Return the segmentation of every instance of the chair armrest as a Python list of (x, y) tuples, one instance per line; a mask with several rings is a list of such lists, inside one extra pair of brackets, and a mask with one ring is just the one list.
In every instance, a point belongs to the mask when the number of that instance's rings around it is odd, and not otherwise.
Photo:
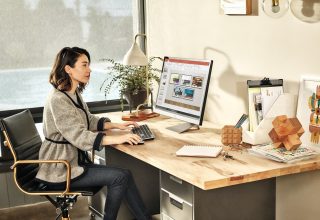
[(93, 148), (91, 151), (91, 160), (93, 164), (94, 162), (95, 154), (95, 150)]
[[(61, 192), (62, 195), (68, 194), (69, 192), (70, 184), (71, 172), (71, 168), (69, 162), (65, 160), (19, 160), (21, 161), (16, 161), (11, 167), (11, 169), (15, 169), (19, 164), (33, 164), (50, 163), (61, 163), (65, 164), (65, 165), (67, 169), (66, 183), (66, 187), (65, 191)], [(16, 175), (16, 171), (15, 174), (15, 178), (16, 184), (21, 190), (25, 192), (24, 190), (20, 188), (18, 182), (17, 184)]]

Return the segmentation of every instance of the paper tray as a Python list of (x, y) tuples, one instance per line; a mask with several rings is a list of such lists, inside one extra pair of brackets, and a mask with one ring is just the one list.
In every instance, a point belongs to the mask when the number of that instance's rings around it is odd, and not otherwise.
[(273, 128), (272, 123), (272, 122), (276, 116), (283, 115), (287, 115), (288, 118), (296, 117), (296, 112), (297, 100), (295, 96), (287, 93), (284, 93), (279, 96), (270, 109), (263, 120), (260, 123), (254, 132), (248, 131), (247, 128), (244, 128), (242, 134), (242, 141), (253, 145), (262, 144), (266, 144), (271, 142), (271, 140), (268, 134), (271, 130)]

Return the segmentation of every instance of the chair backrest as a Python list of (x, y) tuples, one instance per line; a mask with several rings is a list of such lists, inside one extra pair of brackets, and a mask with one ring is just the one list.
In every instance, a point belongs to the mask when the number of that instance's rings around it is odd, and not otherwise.
[[(42, 142), (39, 134), (37, 130), (30, 111), (29, 110), (25, 110), (21, 112), (9, 117), (5, 118), (1, 120), (2, 129), (4, 130), (4, 134), (9, 146), (15, 162), (21, 160), (38, 160), (39, 156), (39, 152)], [(16, 180), (20, 187), (27, 191), (32, 191), (34, 187), (39, 185), (35, 181), (35, 177), (37, 173), (39, 168), (38, 164), (21, 164), (16, 167)]]

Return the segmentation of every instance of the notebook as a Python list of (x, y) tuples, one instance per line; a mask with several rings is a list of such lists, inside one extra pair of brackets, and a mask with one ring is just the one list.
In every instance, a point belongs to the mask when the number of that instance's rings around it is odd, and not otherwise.
[(204, 157), (217, 157), (220, 153), (222, 151), (222, 147), (220, 146), (202, 146), (188, 145), (184, 145), (183, 147), (179, 149), (176, 153), (177, 156), (185, 156)]

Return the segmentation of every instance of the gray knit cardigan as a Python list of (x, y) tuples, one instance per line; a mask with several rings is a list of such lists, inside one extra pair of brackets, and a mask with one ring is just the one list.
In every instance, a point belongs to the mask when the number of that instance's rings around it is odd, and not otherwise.
[[(79, 149), (83, 151), (97, 150), (101, 150), (101, 143), (104, 133), (98, 131), (103, 131), (104, 121), (111, 121), (107, 118), (100, 118), (90, 113), (86, 104), (82, 99), (81, 95), (77, 91), (78, 103), (75, 102), (65, 93), (54, 88), (48, 97), (44, 108), (43, 119), (43, 130), (45, 138), (40, 149), (39, 156), (39, 160), (65, 160), (69, 162), (71, 167), (71, 180), (79, 176), (84, 172), (84, 168), (79, 165), (78, 157)], [(41, 181), (56, 183), (66, 182), (66, 169), (65, 165), (61, 163), (55, 164), (50, 164), (46, 163), (41, 165), (36, 177), (36, 178)]]

